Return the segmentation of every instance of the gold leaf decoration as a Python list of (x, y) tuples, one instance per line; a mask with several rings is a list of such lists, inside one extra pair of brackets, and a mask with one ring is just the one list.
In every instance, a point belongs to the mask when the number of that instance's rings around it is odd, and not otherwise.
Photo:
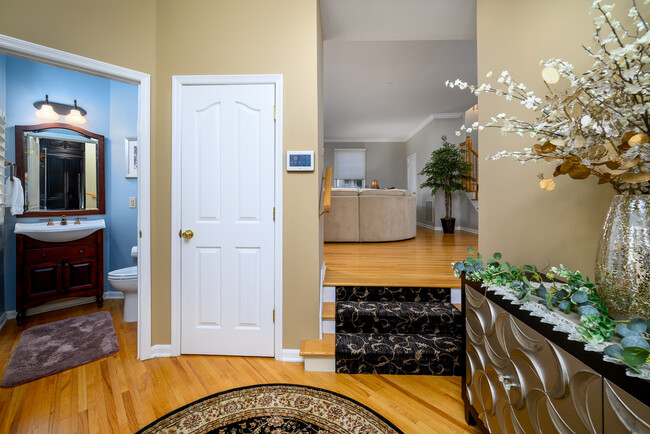
[(560, 174), (564, 175), (570, 172), (571, 169), (574, 165), (575, 164), (571, 161), (566, 160), (560, 165), (559, 172)]
[(598, 179), (598, 184), (602, 184), (607, 183), (612, 179), (610, 175), (607, 173)]
[(620, 175), (620, 181), (630, 184), (635, 184), (650, 181), (650, 173), (641, 172), (639, 173), (627, 173)]
[(544, 156), (544, 160), (548, 162), (552, 162), (557, 160), (559, 158), (557, 157), (550, 157), (546, 156), (545, 158)]
[(537, 155), (541, 155), (542, 153), (542, 149), (541, 151), (542, 146), (539, 144), (535, 144), (534, 146), (533, 144), (532, 150), (533, 154)]
[(639, 144), (642, 144), (650, 142), (650, 137), (646, 134), (642, 133), (632, 136), (627, 142), (627, 144), (631, 147), (635, 146)]
[(571, 178), (576, 179), (585, 179), (589, 177), (590, 175), (590, 169), (586, 166), (582, 164), (576, 164), (578, 165), (573, 165), (568, 173)]
[(605, 164), (609, 169), (614, 170), (619, 169), (621, 165), (621, 162), (619, 161), (607, 161)]
[(632, 131), (628, 131), (623, 134), (621, 138), (621, 142), (622, 144), (626, 144), (629, 140), (631, 138), (637, 134), (636, 132)]
[(557, 147), (549, 142), (545, 142), (541, 147), (541, 152), (544, 153), (549, 153), (554, 152), (557, 148)]
[(557, 147), (562, 147), (566, 146), (566, 145), (565, 141), (559, 138), (555, 138), (553, 139), (549, 142)]
[(628, 169), (638, 165), (641, 160), (638, 156), (636, 158), (623, 161), (619, 168), (622, 169)]
[(539, 183), (540, 188), (541, 188), (546, 191), (550, 191), (554, 190), (556, 186), (555, 181), (551, 178), (547, 178), (549, 179), (542, 179)]

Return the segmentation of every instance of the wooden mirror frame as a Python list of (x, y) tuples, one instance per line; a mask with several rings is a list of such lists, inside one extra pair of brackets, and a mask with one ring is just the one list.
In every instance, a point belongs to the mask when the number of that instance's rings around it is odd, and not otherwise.
[(21, 215), (17, 215), (17, 217), (26, 217), (70, 215), (82, 215), (105, 214), (105, 201), (104, 136), (93, 133), (76, 126), (64, 123), (47, 123), (35, 125), (15, 125), (15, 132), (16, 170), (16, 176), (25, 184), (25, 132), (34, 131), (40, 131), (52, 129), (61, 129), (70, 130), (89, 138), (97, 139), (98, 175), (97, 185), (98, 203), (98, 209), (88, 210), (67, 210), (45, 211), (26, 211)]

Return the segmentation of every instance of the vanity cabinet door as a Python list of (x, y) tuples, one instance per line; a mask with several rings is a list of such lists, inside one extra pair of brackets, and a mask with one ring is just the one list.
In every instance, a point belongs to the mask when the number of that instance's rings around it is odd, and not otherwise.
[(83, 258), (85, 259), (68, 260), (63, 262), (64, 266), (64, 291), (78, 291), (95, 288), (97, 287), (97, 258)]
[(29, 264), (25, 266), (25, 287), (27, 299), (33, 299), (55, 295), (62, 292), (61, 278), (62, 270), (62, 266), (61, 262), (44, 262), (36, 264)]

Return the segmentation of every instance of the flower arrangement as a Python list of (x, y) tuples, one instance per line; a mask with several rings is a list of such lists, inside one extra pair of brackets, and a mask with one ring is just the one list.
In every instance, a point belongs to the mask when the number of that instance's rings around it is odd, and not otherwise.
[[(452, 88), (468, 89), (476, 95), (487, 92), (502, 96), (507, 100), (516, 100), (538, 115), (530, 122), (501, 113), (482, 126), (477, 122), (468, 127), (463, 126), (456, 134), (492, 127), (500, 128), (503, 134), (513, 133), (523, 136), (527, 134), (538, 142), (531, 147), (517, 152), (502, 151), (489, 158), (494, 160), (511, 156), (522, 163), (541, 160), (555, 163), (554, 177), (567, 174), (574, 179), (585, 179), (591, 176), (597, 177), (599, 184), (609, 183), (619, 194), (650, 194), (650, 39), (649, 26), (637, 7), (635, 0), (628, 14), (635, 29), (630, 31), (611, 15), (615, 5), (603, 4), (603, 0), (594, 0), (591, 10), (599, 15), (594, 19), (597, 48), (583, 47), (594, 62), (593, 67), (580, 76), (575, 73), (571, 64), (563, 60), (555, 58), (540, 62), (543, 79), (550, 94), (541, 99), (504, 70), (497, 79), (497, 85), (484, 84), (473, 86), (459, 80), (447, 81), (446, 85)], [(549, 191), (555, 188), (554, 179), (540, 174), (540, 188)], [(552, 86), (562, 79), (568, 80), (568, 90), (554, 90)], [(650, 4), (650, 0), (643, 0), (645, 4)]]

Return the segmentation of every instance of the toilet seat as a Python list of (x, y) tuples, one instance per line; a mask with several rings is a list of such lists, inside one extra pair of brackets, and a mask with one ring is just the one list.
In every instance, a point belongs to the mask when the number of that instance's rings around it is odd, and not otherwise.
[(134, 266), (115, 270), (108, 273), (108, 280), (122, 280), (137, 279), (138, 273), (137, 266)]

